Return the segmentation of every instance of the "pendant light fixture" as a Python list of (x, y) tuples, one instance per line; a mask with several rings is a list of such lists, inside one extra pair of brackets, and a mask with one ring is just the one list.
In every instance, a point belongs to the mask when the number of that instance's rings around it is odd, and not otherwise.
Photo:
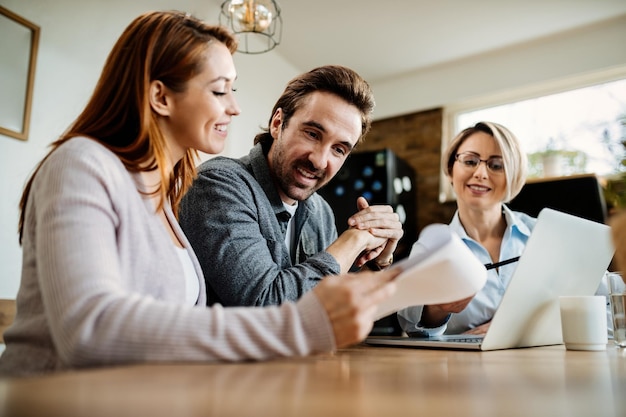
[(260, 54), (271, 50), (277, 46), (280, 42), (282, 34), (282, 21), (280, 8), (276, 1), (272, 0), (227, 0), (222, 3), (219, 19), (220, 24), (226, 26), (238, 37), (239, 43), (238, 51), (247, 54)]

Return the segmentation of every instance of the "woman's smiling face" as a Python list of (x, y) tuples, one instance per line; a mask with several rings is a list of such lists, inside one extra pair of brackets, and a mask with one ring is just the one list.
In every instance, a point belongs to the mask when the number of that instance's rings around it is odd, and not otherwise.
[[(489, 209), (501, 204), (506, 194), (506, 176), (504, 170), (497, 172), (490, 171), (485, 162), (480, 162), (475, 168), (464, 165), (456, 160), (452, 169), (451, 182), (457, 198), (458, 204), (467, 206), (467, 207)], [(477, 132), (470, 135), (458, 148), (457, 154), (468, 152), (474, 154), (484, 161), (492, 157), (501, 157), (502, 153), (495, 139), (489, 134), (482, 132)]]
[(176, 157), (181, 157), (187, 149), (195, 149), (210, 154), (217, 154), (223, 150), (227, 134), (227, 130), (232, 118), (240, 113), (240, 109), (233, 94), (233, 85), (236, 78), (236, 72), (231, 53), (224, 44), (216, 43), (208, 48), (205, 54), (202, 71), (188, 81), (185, 90), (180, 93), (170, 92), (170, 113), (163, 127), (171, 149), (178, 150)]

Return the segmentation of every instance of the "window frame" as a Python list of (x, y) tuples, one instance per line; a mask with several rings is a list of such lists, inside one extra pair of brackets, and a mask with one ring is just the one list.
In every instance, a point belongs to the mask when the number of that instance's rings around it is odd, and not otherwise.
[[(459, 114), (510, 104), (517, 102), (569, 91), (620, 80), (626, 79), (626, 65), (590, 73), (568, 77), (557, 80), (552, 80), (531, 85), (471, 98), (444, 106), (443, 111), (443, 119), (441, 149), (441, 156), (450, 142), (459, 131), (469, 126), (458, 126), (457, 121)], [(444, 167), (440, 167), (440, 184), (439, 199), (440, 203), (456, 201), (452, 187), (444, 171)]]

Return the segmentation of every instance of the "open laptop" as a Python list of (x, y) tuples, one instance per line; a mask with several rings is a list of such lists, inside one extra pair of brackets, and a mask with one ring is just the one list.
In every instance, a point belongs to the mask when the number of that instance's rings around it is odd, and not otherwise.
[(370, 345), (385, 346), (469, 349), (484, 351), (502, 349), (562, 344), (559, 304), (558, 297), (568, 295), (594, 295), (614, 254), (609, 226), (600, 223), (546, 208), (539, 213), (535, 226), (504, 295), (485, 336), (457, 335), (445, 335), (438, 337), (422, 338), (399, 336), (370, 336), (364, 342)]

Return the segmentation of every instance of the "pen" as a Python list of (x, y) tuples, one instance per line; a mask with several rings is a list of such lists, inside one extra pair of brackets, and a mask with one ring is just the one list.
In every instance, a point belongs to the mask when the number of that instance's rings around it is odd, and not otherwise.
[(519, 255), (518, 257), (511, 258), (500, 262), (494, 263), (489, 263), (484, 265), (487, 270), (493, 269), (505, 265), (515, 262), (516, 262), (520, 259)]

